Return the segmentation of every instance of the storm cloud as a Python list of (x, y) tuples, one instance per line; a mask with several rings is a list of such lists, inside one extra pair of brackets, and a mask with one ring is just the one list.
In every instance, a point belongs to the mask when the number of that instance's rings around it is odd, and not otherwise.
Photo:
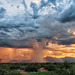
[[(62, 0), (61, 2), (58, 0), (50, 0), (52, 1), (48, 0), (46, 1), (42, 0), (38, 2), (41, 4), (38, 4), (34, 2), (30, 2), (30, 6), (26, 4), (28, 3), (25, 1), (27, 3), (23, 3), (23, 1), (15, 1), (15, 4), (14, 2), (10, 2), (9, 0), (8, 1), (4, 0), (5, 1), (0, 1), (3, 4), (0, 7), (0, 46), (3, 47), (3, 46), (6, 47), (31, 47), (31, 43), (32, 41), (30, 40), (34, 39), (32, 40), (36, 39), (39, 43), (38, 39), (40, 40), (47, 39), (46, 43), (47, 42), (49, 41), (57, 42), (59, 44), (66, 44), (64, 45), (71, 44), (75, 44), (75, 40), (73, 32), (74, 32), (75, 26), (75, 21), (74, 23), (75, 17), (75, 4), (74, 0)], [(8, 5), (9, 7), (7, 8), (6, 6)], [(19, 6), (19, 8), (16, 7)], [(27, 7), (24, 6), (26, 5)], [(25, 41), (28, 40), (30, 41)]]
[(66, 22), (75, 21), (75, 2), (73, 0), (72, 3), (69, 4), (68, 7), (64, 8), (65, 9), (61, 11), (63, 12), (61, 12), (59, 17), (59, 21), (64, 22)]

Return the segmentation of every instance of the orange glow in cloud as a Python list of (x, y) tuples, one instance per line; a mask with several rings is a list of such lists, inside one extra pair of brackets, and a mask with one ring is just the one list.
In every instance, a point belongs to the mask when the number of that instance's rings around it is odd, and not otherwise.
[(26, 48), (19, 48), (21, 49), (15, 48), (6, 48), (0, 47), (0, 59), (2, 59), (4, 63), (5, 62), (6, 62), (14, 60), (28, 60), (32, 57), (30, 57), (32, 54), (32, 49), (28, 48), (30, 49)]
[(75, 30), (71, 29), (73, 30), (69, 29), (68, 30), (67, 32), (70, 33), (74, 34), (73, 35), (74, 38), (75, 36)]
[[(32, 57), (34, 53), (32, 48), (8, 48), (0, 47), (0, 59), (2, 59), (2, 62), (8, 62), (14, 60), (21, 60), (19, 61), (23, 60), (27, 60), (34, 59)], [(47, 57), (47, 56), (59, 58), (66, 57), (75, 57), (75, 44), (69, 45), (71, 46), (62, 45), (54, 44), (50, 43), (46, 48), (46, 49), (43, 50), (43, 57)], [(36, 53), (36, 55), (37, 55), (37, 54)], [(36, 57), (36, 56), (35, 55), (35, 57)]]
[[(44, 52), (45, 54), (44, 55), (46, 57), (46, 56), (51, 56), (51, 57), (62, 58), (62, 57), (75, 57), (75, 44), (72, 44), (72, 45), (66, 46), (66, 45), (51, 44), (51, 43), (47, 46), (47, 49), (45, 49), (45, 52)], [(47, 52), (46, 51), (47, 51)], [(45, 52), (46, 52), (46, 53)]]

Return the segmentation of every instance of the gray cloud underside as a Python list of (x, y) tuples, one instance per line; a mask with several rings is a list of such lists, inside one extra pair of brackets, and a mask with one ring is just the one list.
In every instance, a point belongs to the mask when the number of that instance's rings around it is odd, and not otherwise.
[(71, 3), (73, 4), (70, 4), (70, 6), (66, 8), (61, 12), (58, 20), (61, 22), (66, 22), (75, 21), (75, 3)]
[(68, 39), (64, 38), (62, 39), (58, 39), (57, 42), (58, 40), (58, 44), (68, 45), (72, 44), (75, 44), (75, 38), (66, 38)]
[[(6, 15), (5, 14), (6, 10), (2, 8), (1, 7), (0, 12), (1, 10), (0, 15), (2, 15), (0, 19), (0, 46), (3, 47), (19, 47), (17, 48), (24, 47), (31, 47), (30, 42), (31, 44), (31, 40), (29, 39), (36, 39), (38, 41), (43, 39), (44, 38), (49, 39), (47, 40), (58, 41), (57, 43), (60, 44), (64, 44), (66, 45), (71, 44), (75, 44), (75, 39), (72, 32), (69, 33), (68, 30), (69, 29), (72, 31), (74, 31), (75, 27), (75, 21), (74, 23), (75, 17), (75, 3), (73, 2), (74, 3), (70, 3), (70, 6), (66, 8), (61, 8), (59, 10), (61, 9), (61, 11), (59, 11), (58, 12), (58, 8), (56, 13), (52, 13), (41, 16), (36, 19), (32, 18), (33, 17), (28, 14), (27, 13), (20, 17), (18, 16), (13, 17), (9, 17)], [(55, 6), (56, 6), (56, 2), (53, 2)], [(56, 38), (57, 36), (57, 40)], [(29, 41), (26, 41), (27, 40)]]

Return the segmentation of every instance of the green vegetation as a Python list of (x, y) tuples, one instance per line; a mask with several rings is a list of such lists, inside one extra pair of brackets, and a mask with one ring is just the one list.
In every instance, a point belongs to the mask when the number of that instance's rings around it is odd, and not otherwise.
[(69, 63), (65, 61), (64, 63), (12, 63), (14, 64), (9, 63), (3, 64), (5, 63), (0, 63), (0, 75), (75, 75), (75, 63)]
[(53, 71), (49, 72), (48, 71), (46, 72), (36, 72), (38, 73), (34, 72), (27, 74), (25, 75), (59, 75)]

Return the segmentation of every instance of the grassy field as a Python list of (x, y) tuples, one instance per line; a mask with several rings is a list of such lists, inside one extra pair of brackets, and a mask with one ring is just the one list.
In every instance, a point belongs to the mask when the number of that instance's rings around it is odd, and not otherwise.
[(9, 63), (3, 64), (5, 63), (0, 63), (0, 75), (75, 75), (75, 64), (73, 63), (63, 62), (65, 63), (12, 63), (14, 64)]

